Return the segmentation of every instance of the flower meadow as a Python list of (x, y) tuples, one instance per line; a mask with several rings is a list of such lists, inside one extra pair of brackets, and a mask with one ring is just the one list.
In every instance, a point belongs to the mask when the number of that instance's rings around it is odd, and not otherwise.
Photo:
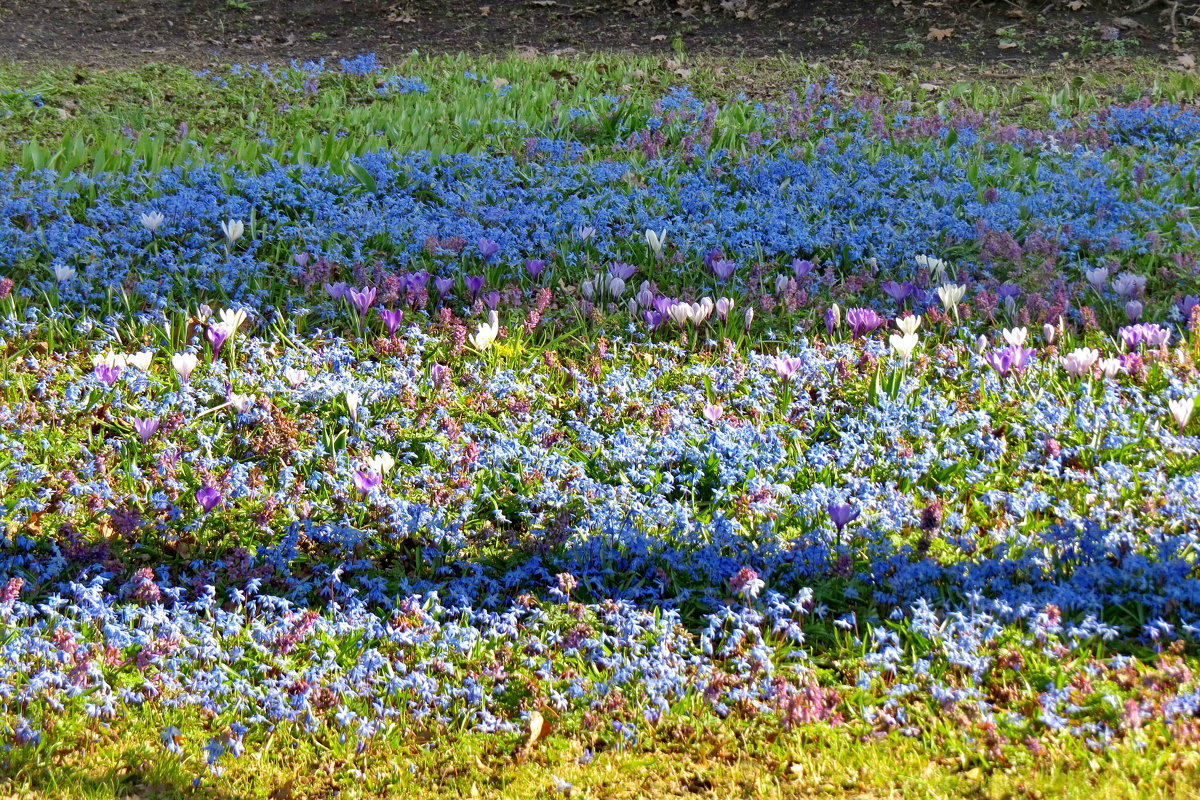
[[(580, 766), (688, 718), (792, 733), (816, 728), (863, 743), (911, 737), (972, 765), (1036, 764), (1061, 752), (1102, 753), (1165, 741), (1181, 752), (1200, 743), (1200, 681), (1193, 652), (1200, 629), (1200, 411), (1200, 277), (1196, 263), (1200, 108), (1144, 101), (1017, 128), (953, 103), (935, 111), (810, 84), (773, 103), (706, 103), (676, 88), (639, 116), (622, 97), (591, 98), (542, 129), (466, 154), (370, 147), (343, 160), (220, 157), (155, 168), (136, 158), (120, 170), (9, 169), (0, 176), (0, 758), (8, 769), (45, 760), (131, 718), (200, 786), (220, 785), (226, 770), (288, 742), (319, 742), (350, 762), (395, 737), (439, 742), (495, 733), (535, 744), (543, 720), (588, 742)], [(425, 86), (362, 59), (342, 63), (339, 79), (370, 82), (384, 103), (425, 103)], [(325, 72), (312, 64), (277, 77), (302, 95), (319, 93)]]

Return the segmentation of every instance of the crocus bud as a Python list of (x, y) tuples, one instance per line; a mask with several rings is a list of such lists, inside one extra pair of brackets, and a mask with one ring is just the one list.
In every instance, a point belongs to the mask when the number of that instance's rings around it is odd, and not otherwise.
[(1042, 330), (1043, 337), (1047, 345), (1053, 343), (1057, 332), (1057, 329), (1049, 323), (1045, 323)]

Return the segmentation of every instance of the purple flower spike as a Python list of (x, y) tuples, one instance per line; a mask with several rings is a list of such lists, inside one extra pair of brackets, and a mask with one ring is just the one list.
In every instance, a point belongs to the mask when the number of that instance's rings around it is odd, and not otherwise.
[(349, 290), (348, 285), (340, 281), (334, 284), (324, 283), (323, 288), (332, 299), (337, 300), (341, 300)]
[(809, 274), (813, 271), (815, 265), (812, 261), (798, 258), (792, 261), (791, 265), (795, 276), (797, 280), (801, 279)]
[(221, 325), (209, 325), (206, 329), (205, 336), (211, 347), (215, 358), (218, 354), (223, 344), (229, 336), (229, 332)]
[(382, 481), (382, 475), (377, 472), (372, 472), (357, 470), (354, 476), (354, 485), (362, 494), (368, 494), (372, 489), (381, 485)]
[(484, 276), (474, 276), (468, 275), (464, 277), (464, 283), (471, 295), (472, 304), (476, 299), (484, 284)]
[(476, 246), (481, 257), (485, 262), (491, 260), (501, 249), (499, 244), (492, 240), (485, 238), (481, 238), (477, 240)]
[(736, 269), (736, 262), (725, 259), (719, 259), (713, 261), (710, 267), (715, 277), (722, 283), (728, 281)]
[(365, 287), (360, 290), (349, 289), (347, 293), (351, 303), (359, 312), (360, 316), (364, 317), (376, 298), (377, 292), (374, 287)]
[(840, 504), (831, 503), (826, 507), (831, 520), (835, 525), (840, 536), (845, 526), (860, 516), (861, 511), (847, 504)]
[(197, 502), (201, 507), (204, 513), (208, 513), (223, 501), (220, 493), (214, 488), (206, 485), (197, 491), (195, 497)]
[(439, 277), (434, 279), (434, 285), (440, 297), (444, 298), (453, 288), (455, 282), (453, 278), (445, 277)]
[(121, 370), (118, 366), (101, 363), (95, 367), (95, 373), (99, 379), (108, 386), (114, 385), (117, 380)]
[(886, 320), (871, 309), (865, 308), (852, 308), (847, 311), (845, 317), (854, 337), (858, 338), (877, 329), (884, 324)]
[(537, 279), (546, 267), (546, 263), (544, 260), (536, 259), (530, 259), (525, 261), (525, 267), (527, 272), (532, 279)]
[(158, 428), (161, 421), (157, 418), (149, 418), (145, 419), (137, 418), (132, 418), (132, 424), (142, 443), (146, 443), (154, 434)]
[(392, 310), (380, 308), (378, 312), (386, 328), (389, 335), (394, 335), (403, 320), (404, 314), (403, 310)]

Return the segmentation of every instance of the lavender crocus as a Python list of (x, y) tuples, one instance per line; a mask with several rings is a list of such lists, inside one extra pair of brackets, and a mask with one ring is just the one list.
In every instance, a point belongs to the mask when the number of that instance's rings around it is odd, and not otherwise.
[(893, 280), (885, 281), (880, 287), (895, 303), (900, 303), (909, 298), (915, 288), (911, 282), (898, 283)]
[(1028, 366), (1028, 360), (1035, 353), (1034, 349), (1013, 345), (1008, 347), (995, 350), (986, 354), (985, 359), (988, 364), (993, 367), (1002, 378), (1007, 376), (1011, 372), (1020, 372)]
[(208, 485), (204, 485), (195, 493), (195, 498), (204, 513), (208, 513), (214, 508), (222, 502), (222, 496), (218, 490)]
[(438, 277), (434, 279), (434, 285), (440, 297), (444, 298), (453, 288), (455, 282), (453, 278), (447, 277)]
[(1168, 329), (1153, 323), (1143, 323), (1124, 327), (1118, 330), (1119, 335), (1127, 348), (1133, 349), (1143, 344), (1154, 347), (1159, 347), (1169, 342), (1172, 332)]
[(500, 245), (496, 242), (486, 238), (478, 238), (476, 246), (481, 258), (486, 262), (490, 261), (501, 250)]
[(441, 364), (435, 363), (430, 368), (430, 375), (431, 381), (434, 386), (439, 388), (449, 381), (450, 375), (449, 368)]
[(798, 280), (812, 273), (815, 266), (811, 260), (797, 258), (792, 261), (791, 265), (795, 278)]
[(831, 520), (835, 525), (840, 536), (845, 526), (860, 516), (861, 511), (848, 504), (842, 504), (831, 503), (826, 507)]
[(546, 267), (546, 263), (544, 260), (536, 259), (530, 259), (525, 261), (525, 267), (526, 271), (531, 278), (536, 280)]
[(723, 284), (731, 278), (736, 268), (736, 262), (726, 259), (719, 259), (712, 262), (710, 269), (719, 282)]
[(350, 289), (346, 283), (340, 281), (333, 284), (327, 283), (323, 284), (323, 289), (330, 297), (336, 301), (342, 299)]
[(382, 476), (379, 472), (356, 470), (354, 477), (354, 484), (358, 491), (364, 494), (368, 494), (371, 490), (381, 485), (382, 481)]
[(776, 356), (771, 359), (771, 366), (781, 380), (785, 382), (789, 381), (800, 369), (805, 362), (800, 357)]
[(489, 309), (494, 310), (497, 308), (501, 299), (501, 295), (499, 291), (493, 290), (484, 295), (482, 299), (484, 303)]
[(394, 310), (381, 308), (377, 310), (382, 320), (389, 335), (394, 335), (403, 320), (404, 314), (403, 310)]
[(464, 277), (464, 283), (470, 293), (472, 304), (476, 299), (484, 284), (485, 279), (483, 275), (477, 276), (468, 275)]
[(206, 327), (205, 336), (211, 347), (214, 358), (218, 355), (223, 344), (229, 336), (228, 330), (222, 325), (210, 325)]
[(375, 301), (377, 294), (377, 290), (373, 287), (363, 287), (361, 290), (349, 289), (347, 295), (354, 308), (359, 311), (360, 317), (364, 318), (368, 310)]
[(115, 384), (119, 376), (121, 369), (119, 366), (102, 363), (98, 363), (95, 368), (95, 374), (102, 382), (111, 387)]
[(157, 418), (132, 418), (131, 422), (142, 443), (146, 443), (154, 434), (158, 428), (161, 421)]

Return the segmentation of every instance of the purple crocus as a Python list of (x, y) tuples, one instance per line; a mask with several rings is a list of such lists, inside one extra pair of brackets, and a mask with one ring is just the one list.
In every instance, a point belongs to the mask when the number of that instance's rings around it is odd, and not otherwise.
[(910, 282), (898, 283), (893, 280), (889, 280), (881, 285), (881, 289), (896, 303), (901, 303), (911, 295), (915, 287)]
[(798, 281), (812, 272), (815, 266), (813, 262), (809, 260), (797, 258), (793, 260), (791, 264), (795, 276)]
[(364, 287), (360, 290), (350, 289), (346, 292), (351, 303), (358, 311), (361, 317), (365, 317), (368, 310), (375, 300), (378, 291), (373, 287)]
[(335, 300), (341, 300), (350, 289), (345, 282), (339, 282), (332, 284), (327, 283), (323, 284), (323, 288), (330, 297)]
[(440, 297), (444, 298), (453, 288), (455, 282), (453, 278), (447, 277), (438, 277), (434, 279), (435, 290), (436, 289)]
[(1025, 369), (1028, 364), (1028, 360), (1035, 353), (1034, 349), (1013, 345), (1005, 348), (994, 350), (985, 355), (986, 362), (993, 367), (1002, 378), (1007, 376), (1011, 372), (1019, 372)]
[(1193, 310), (1200, 305), (1200, 296), (1194, 295), (1187, 295), (1178, 301), (1177, 306), (1185, 320), (1189, 320)]
[(715, 248), (705, 253), (703, 257), (705, 267), (711, 271), (716, 261), (725, 259), (725, 255), (721, 249)]
[(1159, 347), (1165, 344), (1170, 340), (1171, 330), (1153, 323), (1143, 323), (1124, 327), (1118, 330), (1119, 335), (1127, 348), (1132, 349), (1144, 344), (1154, 347)]
[(798, 372), (805, 362), (800, 357), (788, 356), (781, 357), (776, 355), (771, 361), (771, 366), (781, 380), (788, 381)]
[(205, 484), (196, 492), (195, 497), (197, 502), (201, 507), (204, 513), (208, 513), (214, 508), (222, 502), (221, 494), (214, 488)]
[(95, 373), (100, 380), (108, 386), (114, 385), (117, 380), (121, 370), (119, 366), (102, 363), (96, 365), (95, 369)]
[(637, 270), (636, 266), (625, 262), (615, 261), (608, 264), (608, 272), (612, 277), (621, 279), (623, 281), (628, 281)]
[(217, 356), (223, 344), (229, 336), (228, 330), (222, 325), (209, 325), (206, 328), (205, 336), (212, 349), (213, 357)]
[(379, 308), (378, 312), (382, 320), (389, 335), (394, 335), (403, 320), (404, 314), (403, 310), (394, 310)]
[(424, 270), (419, 270), (408, 275), (404, 285), (408, 292), (418, 292), (426, 288), (431, 276), (429, 272)]
[(476, 299), (484, 284), (485, 279), (483, 275), (476, 276), (468, 275), (464, 277), (464, 283), (471, 295), (472, 304)]
[(441, 364), (435, 363), (430, 367), (430, 377), (434, 386), (439, 388), (449, 380), (450, 376), (449, 368)]
[(161, 421), (157, 418), (132, 418), (131, 422), (142, 443), (146, 443), (154, 434), (158, 428)]
[(372, 489), (381, 485), (382, 481), (382, 475), (378, 472), (356, 470), (354, 477), (354, 484), (358, 491), (364, 494), (369, 493)]
[(302, 269), (306, 269), (310, 259), (309, 253), (305, 252), (302, 252), (293, 254), (293, 258), (296, 265)]
[(643, 319), (650, 328), (655, 329), (659, 327), (664, 319), (664, 316), (662, 312), (652, 309), (647, 309), (642, 312)]
[(546, 266), (546, 262), (544, 260), (536, 259), (530, 259), (525, 261), (525, 268), (531, 279), (537, 279)]
[(852, 335), (856, 338), (860, 337), (875, 330), (884, 324), (886, 320), (871, 309), (867, 308), (852, 308), (846, 311), (846, 321), (851, 329)]
[(848, 504), (842, 504), (831, 503), (826, 507), (831, 520), (835, 525), (840, 536), (845, 526), (860, 516), (861, 511)]
[(501, 249), (499, 244), (492, 240), (485, 238), (478, 238), (476, 246), (481, 258), (486, 262), (491, 260)]
[(726, 259), (717, 259), (711, 263), (710, 268), (714, 275), (720, 283), (724, 283), (730, 279), (736, 269), (736, 262)]

